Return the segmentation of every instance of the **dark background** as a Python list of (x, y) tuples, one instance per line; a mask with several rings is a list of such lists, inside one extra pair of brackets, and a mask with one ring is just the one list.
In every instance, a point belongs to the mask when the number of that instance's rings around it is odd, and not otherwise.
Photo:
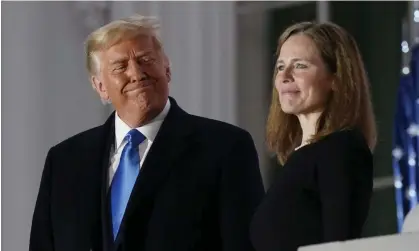
[[(391, 163), (393, 117), (395, 112), (396, 90), (399, 82), (401, 61), (402, 20), (407, 11), (407, 2), (337, 2), (331, 1), (330, 6), (331, 21), (343, 27), (354, 36), (361, 51), (371, 84), (373, 104), (377, 122), (379, 139), (374, 158), (375, 178), (390, 176), (393, 174)], [(394, 193), (393, 187), (374, 190), (370, 214), (365, 229), (364, 236), (374, 236), (395, 233), (397, 229)], [(277, 44), (277, 39), (284, 29), (295, 22), (316, 20), (316, 2), (310, 2), (299, 5), (270, 11), (269, 18), (269, 46), (271, 50), (267, 56), (271, 66), (267, 74), (271, 75), (275, 60), (274, 56)], [(268, 82), (267, 86), (269, 94), (272, 83)], [(271, 161), (274, 166), (275, 161)]]

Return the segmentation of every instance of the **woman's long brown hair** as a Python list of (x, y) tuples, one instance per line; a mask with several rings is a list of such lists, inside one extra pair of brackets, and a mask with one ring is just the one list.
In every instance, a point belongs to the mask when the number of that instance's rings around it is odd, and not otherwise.
[[(296, 34), (303, 34), (312, 39), (319, 51), (323, 60), (331, 74), (335, 74), (335, 80), (332, 87), (332, 92), (326, 107), (319, 119), (316, 133), (310, 143), (316, 142), (321, 138), (335, 131), (353, 128), (357, 128), (361, 130), (372, 152), (376, 143), (376, 128), (374, 115), (370, 96), (369, 83), (362, 58), (357, 45), (353, 37), (342, 28), (335, 24), (331, 23), (323, 23), (319, 24), (311, 22), (301, 22), (293, 25), (286, 29), (279, 39), (276, 55), (278, 56), (281, 48), (283, 44), (287, 39)], [(301, 142), (302, 138), (302, 131), (296, 116), (291, 114), (287, 114), (282, 111), (277, 90), (273, 87), (271, 104), (267, 122), (267, 144), (270, 151), (276, 153), (278, 159), (281, 164), (285, 163), (290, 155)], [(275, 69), (273, 81), (277, 73)]]

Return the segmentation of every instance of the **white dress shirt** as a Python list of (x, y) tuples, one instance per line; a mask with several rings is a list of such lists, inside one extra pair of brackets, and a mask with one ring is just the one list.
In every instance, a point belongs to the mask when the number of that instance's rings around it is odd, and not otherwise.
[[(136, 129), (142, 133), (146, 138), (139, 146), (140, 168), (141, 168), (143, 164), (149, 150), (162, 124), (170, 109), (170, 103), (169, 98), (164, 108), (160, 114), (147, 124), (137, 128)], [(127, 134), (131, 129), (127, 124), (120, 119), (117, 113), (115, 115), (115, 141), (114, 148), (111, 153), (110, 165), (109, 170), (109, 186), (118, 167), (123, 149), (127, 143), (124, 139)]]

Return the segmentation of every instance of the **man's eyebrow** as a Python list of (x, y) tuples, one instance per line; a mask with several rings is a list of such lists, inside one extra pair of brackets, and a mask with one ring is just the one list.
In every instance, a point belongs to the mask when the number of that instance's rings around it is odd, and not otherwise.
[[(119, 58), (109, 61), (110, 64), (115, 64), (122, 63), (128, 60), (128, 57), (123, 57)], [(149, 55), (153, 52), (149, 51), (142, 51), (137, 53), (136, 54), (136, 58), (138, 58)]]

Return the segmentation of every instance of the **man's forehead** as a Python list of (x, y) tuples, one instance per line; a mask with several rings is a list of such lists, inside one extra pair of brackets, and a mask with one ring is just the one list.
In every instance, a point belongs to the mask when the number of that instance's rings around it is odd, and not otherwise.
[(119, 41), (120, 42), (116, 43), (103, 51), (102, 52), (107, 55), (122, 54), (131, 53), (135, 52), (136, 54), (139, 53), (148, 53), (153, 51), (154, 49), (152, 37), (144, 36), (140, 36), (142, 37), (138, 37)]

